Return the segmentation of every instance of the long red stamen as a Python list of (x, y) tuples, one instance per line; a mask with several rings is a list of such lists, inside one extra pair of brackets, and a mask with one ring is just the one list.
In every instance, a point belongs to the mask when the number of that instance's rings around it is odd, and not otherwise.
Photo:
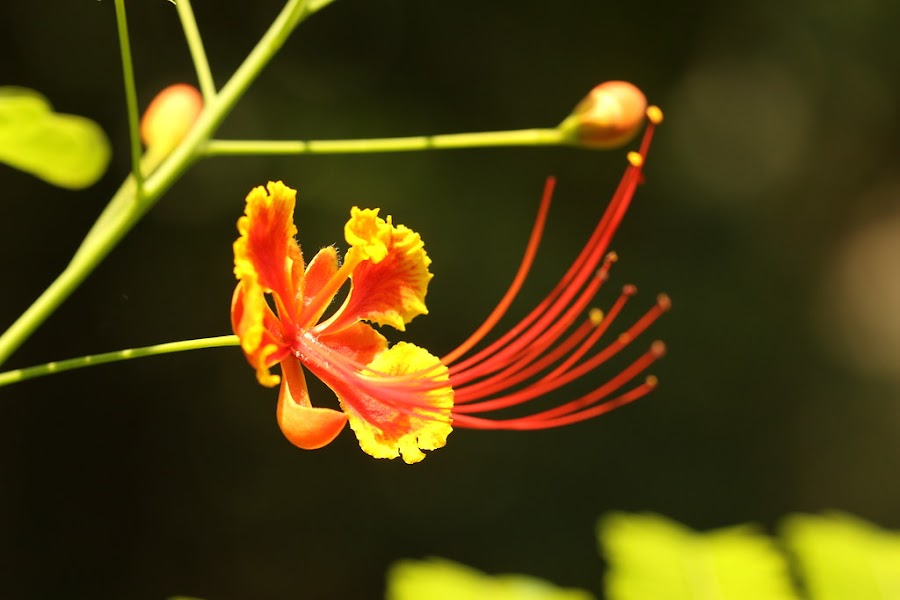
[[(532, 400), (572, 382), (590, 372), (614, 356), (620, 351), (627, 346), (667, 308), (658, 303), (637, 322), (603, 349), (589, 359), (576, 365), (563, 373), (550, 378), (542, 378), (520, 390), (497, 398), (483, 400), (479, 402), (455, 407), (454, 412), (466, 413), (492, 411), (517, 405)], [(453, 379), (451, 375), (451, 384)]]
[(576, 423), (602, 415), (642, 397), (654, 389), (658, 383), (655, 377), (649, 375), (643, 384), (613, 399), (607, 401), (583, 412), (553, 420), (535, 421), (524, 419), (501, 421), (465, 415), (455, 416), (453, 422), (455, 426), (477, 429), (492, 430), (506, 429), (511, 430), (534, 430), (554, 428)]
[(578, 298), (577, 302), (572, 304), (573, 298), (579, 294), (579, 287), (573, 285), (567, 288), (561, 281), (551, 292), (526, 318), (500, 338), (486, 348), (458, 364), (450, 366), (450, 372), (457, 384), (461, 384), (483, 376), (510, 359), (524, 349), (536, 349), (535, 343), (542, 335), (549, 334), (544, 338), (544, 347), (550, 344), (566, 330), (588, 306), (604, 281), (607, 279), (610, 266), (616, 259), (616, 255), (611, 253)]
[(555, 178), (551, 177), (547, 179), (536, 219), (531, 232), (524, 256), (511, 285), (501, 300), (485, 321), (474, 333), (455, 349), (440, 359), (443, 363), (449, 365), (471, 349), (489, 333), (506, 312), (520, 290), (534, 260), (543, 232), (555, 184)]
[(601, 337), (620, 314), (628, 298), (636, 292), (628, 285), (604, 317), (595, 316), (579, 325), (574, 325), (590, 304), (607, 276), (615, 255), (604, 256), (643, 176), (643, 167), (655, 126), (663, 117), (655, 106), (646, 111), (650, 122), (645, 131), (638, 152), (629, 153), (627, 167), (608, 206), (584, 247), (555, 287), (524, 319), (486, 347), (461, 360), (501, 318), (520, 289), (533, 262), (549, 206), (552, 182), (548, 182), (524, 257), (512, 285), (483, 325), (462, 345), (441, 360), (449, 369), (454, 395), (453, 419), (456, 426), (486, 429), (538, 429), (561, 426), (597, 416), (649, 393), (657, 383), (651, 376), (642, 384), (612, 399), (607, 399), (645, 370), (665, 352), (663, 342), (656, 342), (638, 359), (598, 388), (576, 400), (528, 416), (497, 420), (472, 415), (507, 408), (528, 402), (570, 383), (598, 367), (627, 346), (671, 306), (668, 297), (661, 294), (654, 306), (602, 350), (591, 352)]
[[(547, 344), (533, 344), (526, 348), (527, 354), (518, 362), (526, 366), (530, 363), (532, 368), (519, 372), (517, 376), (513, 378), (504, 369), (475, 383), (469, 385), (461, 386), (462, 378), (452, 373), (451, 378), (457, 389), (455, 404), (462, 404), (475, 400), (483, 399), (489, 395), (496, 392), (510, 389), (515, 385), (536, 374), (557, 361), (573, 346), (583, 341), (573, 334), (573, 342), (568, 339), (556, 349), (545, 355), (542, 360), (533, 362), (534, 355), (543, 353), (547, 349)], [(596, 340), (596, 331), (604, 332), (616, 317), (629, 296), (634, 294), (628, 286), (614, 305), (609, 314), (596, 325), (595, 330), (590, 336)], [(492, 360), (485, 363), (487, 365), (482, 375), (486, 374), (490, 368), (495, 368), (503, 364)]]
[[(458, 364), (450, 366), (452, 374), (461, 371), (472, 365), (482, 363), (486, 358), (518, 337), (522, 330), (531, 325), (544, 311), (548, 311), (539, 323), (545, 325), (555, 319), (559, 312), (578, 291), (598, 265), (629, 206), (637, 186), (642, 178), (642, 170), (645, 154), (629, 153), (629, 164), (615, 192), (611, 201), (584, 248), (557, 285), (543, 301), (520, 323), (491, 345)], [(506, 302), (502, 311), (495, 310), (478, 331), (480, 335), (475, 343), (485, 336), (484, 326), (492, 327), (505, 312), (523, 282), (532, 263), (538, 244), (531, 245), (531, 240), (513, 285), (501, 301), (501, 305)], [(468, 341), (441, 360), (449, 366), (475, 344)], [(549, 202), (548, 194), (552, 192), (552, 186), (548, 185), (541, 206), (541, 215), (545, 220)], [(648, 147), (655, 121), (651, 120), (645, 132), (641, 148)], [(557, 306), (555, 311), (549, 307)], [(465, 346), (464, 352), (458, 351)]]

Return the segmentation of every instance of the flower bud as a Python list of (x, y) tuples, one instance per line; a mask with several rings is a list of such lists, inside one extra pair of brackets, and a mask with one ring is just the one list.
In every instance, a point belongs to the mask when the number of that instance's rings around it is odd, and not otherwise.
[(647, 102), (643, 93), (633, 84), (623, 81), (608, 81), (594, 87), (586, 97), (576, 106), (574, 110), (560, 125), (560, 129), (572, 144), (593, 148), (611, 148), (620, 146), (631, 140), (641, 127), (647, 106)]
[(187, 84), (175, 84), (166, 88), (155, 97), (146, 110), (141, 121), (141, 138), (146, 147), (157, 155), (166, 156), (182, 141), (197, 119), (203, 107), (202, 97), (197, 89)]

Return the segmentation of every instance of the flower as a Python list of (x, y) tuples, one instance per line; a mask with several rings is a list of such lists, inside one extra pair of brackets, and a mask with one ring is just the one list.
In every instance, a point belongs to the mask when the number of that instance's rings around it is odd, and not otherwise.
[[(524, 257), (511, 286), (487, 320), (461, 346), (440, 358), (409, 342), (392, 345), (371, 324), (388, 325), (401, 331), (416, 316), (427, 313), (425, 302), (431, 263), (418, 233), (379, 216), (379, 210), (353, 208), (344, 232), (349, 248), (341, 264), (335, 247), (322, 248), (308, 264), (304, 261), (293, 222), (296, 192), (279, 181), (253, 189), (247, 197), (245, 213), (238, 221), (239, 237), (234, 244), (236, 286), (231, 307), (232, 326), (262, 386), (280, 386), (276, 418), (287, 439), (300, 448), (315, 449), (331, 443), (348, 421), (364, 451), (377, 458), (402, 457), (408, 464), (424, 459), (424, 451), (443, 447), (453, 426), (482, 429), (541, 429), (561, 426), (591, 418), (648, 394), (657, 384), (652, 376), (624, 392), (620, 391), (665, 352), (662, 342), (656, 342), (628, 367), (591, 392), (557, 407), (520, 417), (490, 418), (484, 414), (523, 404), (566, 385), (594, 370), (629, 344), (670, 306), (665, 296), (607, 346), (595, 352), (595, 346), (637, 290), (628, 285), (606, 314), (589, 306), (617, 257), (606, 250), (641, 180), (643, 165), (655, 125), (663, 118), (658, 108), (647, 109), (650, 121), (638, 152), (629, 153), (629, 164), (611, 202), (583, 250), (552, 292), (521, 322), (478, 352), (471, 351), (493, 330), (518, 293), (533, 262), (548, 213), (554, 181), (548, 182)], [(311, 405), (303, 369), (313, 373), (336, 393), (341, 410)], [(326, 317), (330, 305), (347, 280), (351, 284), (343, 302)], [(270, 373), (280, 363), (281, 376)]]

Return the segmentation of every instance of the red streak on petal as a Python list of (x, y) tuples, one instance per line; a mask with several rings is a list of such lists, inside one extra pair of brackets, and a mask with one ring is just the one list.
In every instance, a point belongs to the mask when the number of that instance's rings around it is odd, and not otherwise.
[[(439, 414), (427, 393), (448, 387), (448, 381), (429, 376), (429, 372), (442, 367), (437, 363), (434, 368), (404, 375), (398, 375), (378, 372), (351, 358), (328, 347), (311, 334), (302, 334), (297, 349), (298, 354), (297, 358), (320, 379), (335, 390), (351, 387), (376, 402), (403, 414), (427, 417), (429, 413)], [(374, 423), (378, 416), (371, 412), (373, 405), (354, 404), (354, 408), (364, 418)], [(352, 400), (347, 396), (345, 400)]]

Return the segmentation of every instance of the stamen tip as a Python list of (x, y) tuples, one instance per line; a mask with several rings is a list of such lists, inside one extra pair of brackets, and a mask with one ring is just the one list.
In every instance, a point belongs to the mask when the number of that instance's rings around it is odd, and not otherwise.
[(618, 261), (618, 255), (615, 251), (611, 251), (607, 253), (605, 258), (605, 262), (609, 263), (613, 263)]
[(651, 345), (650, 351), (657, 357), (661, 357), (665, 355), (666, 351), (666, 346), (664, 342), (660, 340), (655, 340)]
[(646, 115), (650, 122), (655, 125), (658, 125), (663, 122), (664, 116), (662, 111), (659, 107), (655, 105), (650, 105), (646, 110)]
[(645, 379), (645, 385), (652, 389), (658, 386), (659, 381), (657, 377), (653, 375), (648, 375)]
[(627, 159), (631, 166), (637, 168), (642, 167), (644, 160), (643, 156), (639, 152), (632, 151), (627, 154)]
[(623, 285), (622, 294), (626, 296), (632, 296), (636, 295), (638, 290), (636, 286), (632, 284)]
[(592, 308), (589, 312), (589, 318), (593, 326), (599, 326), (605, 316), (602, 310), (598, 308)]
[(660, 293), (657, 298), (657, 304), (661, 310), (666, 311), (670, 310), (672, 306), (671, 298), (665, 293)]

